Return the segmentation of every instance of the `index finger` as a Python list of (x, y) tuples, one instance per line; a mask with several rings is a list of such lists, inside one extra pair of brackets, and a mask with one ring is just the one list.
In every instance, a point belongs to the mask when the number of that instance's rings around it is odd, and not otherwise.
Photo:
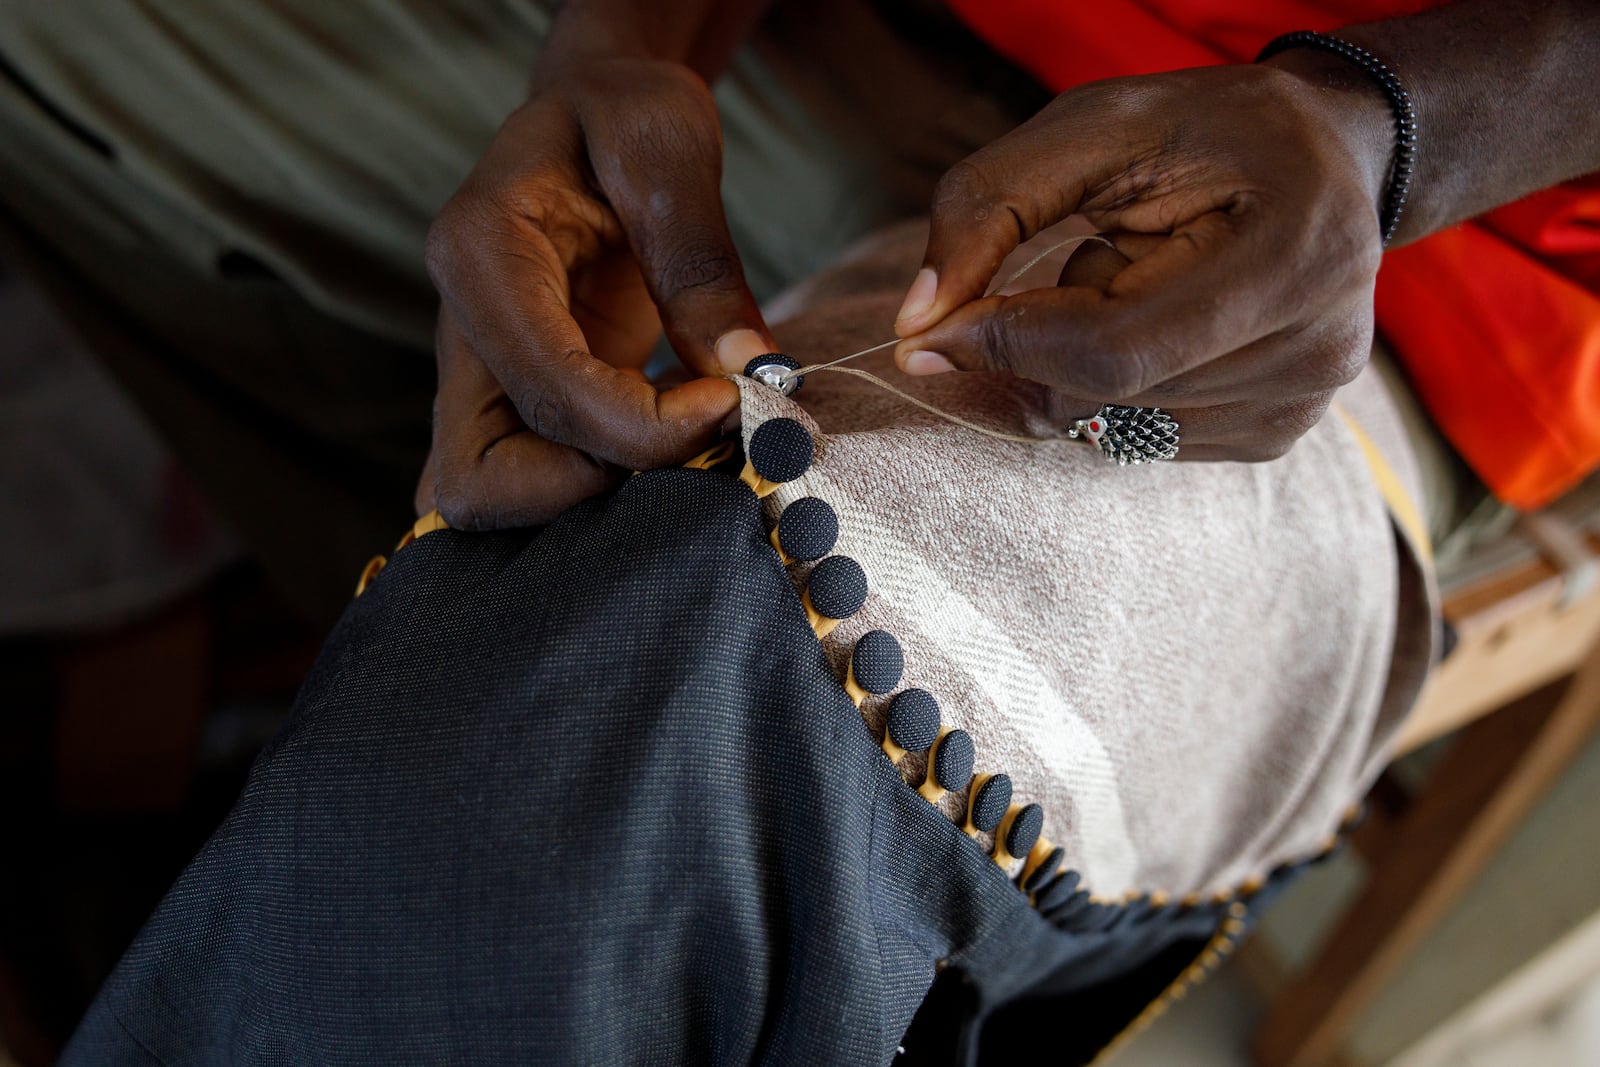
[(593, 356), (571, 313), (567, 266), (547, 234), (527, 216), (509, 215), (491, 230), (479, 225), (455, 232), (443, 250), (453, 282), (443, 294), (471, 349), (495, 375), (526, 425), (542, 438), (568, 445), (620, 466), (645, 470), (681, 461), (711, 445), (740, 401), (737, 387), (722, 379), (700, 379), (659, 394), (653, 386)]

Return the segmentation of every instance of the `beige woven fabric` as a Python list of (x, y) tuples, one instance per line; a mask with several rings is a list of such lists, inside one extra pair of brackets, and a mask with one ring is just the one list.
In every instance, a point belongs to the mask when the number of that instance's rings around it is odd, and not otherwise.
[[(1017, 800), (1041, 802), (1046, 831), (1094, 893), (1109, 898), (1129, 891), (1214, 892), (1318, 851), (1383, 764), (1385, 744), (1417, 695), (1431, 652), (1430, 585), (1414, 553), (1398, 536), (1358, 444), (1341, 418), (1328, 417), (1281, 460), (1267, 464), (1163, 464), (1119, 469), (1079, 442), (1027, 444), (995, 440), (946, 423), (854, 377), (820, 371), (790, 400), (755, 382), (741, 381), (745, 434), (773, 416), (798, 419), (817, 435), (817, 459), (809, 472), (768, 498), (769, 520), (799, 496), (820, 496), (838, 511), (841, 529), (836, 551), (862, 563), (871, 587), (866, 606), (823, 641), (842, 679), (853, 640), (874, 627), (896, 634), (907, 652), (903, 686), (922, 686), (940, 699), (945, 722), (968, 730), (976, 741), (978, 771), (1011, 774)], [(883, 339), (921, 250), (914, 227), (886, 235), (782, 303), (790, 318), (777, 329), (788, 354), (819, 363)], [(1040, 387), (1005, 376), (966, 374), (907, 380), (883, 354), (855, 362), (946, 410), (1011, 433), (1050, 435)], [(1369, 374), (1343, 392), (1340, 405), (1363, 425), (1415, 493), (1417, 480), (1381, 385)], [(884, 700), (870, 699), (863, 712), (881, 737)], [(901, 765), (913, 785), (923, 777), (919, 756)], [(957, 819), (966, 797), (952, 794), (940, 806)]]

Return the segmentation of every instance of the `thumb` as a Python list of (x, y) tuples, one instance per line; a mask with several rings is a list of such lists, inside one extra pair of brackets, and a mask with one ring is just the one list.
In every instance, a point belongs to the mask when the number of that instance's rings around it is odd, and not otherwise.
[(1100, 162), (1092, 146), (1093, 130), (1077, 130), (1064, 109), (1069, 93), (1024, 125), (968, 157), (945, 174), (936, 187), (930, 214), (930, 234), (923, 265), (908, 292), (895, 322), (896, 333), (903, 339), (930, 329), (957, 308), (983, 295), (1004, 259), (1022, 243), (1078, 210), (1091, 172)]

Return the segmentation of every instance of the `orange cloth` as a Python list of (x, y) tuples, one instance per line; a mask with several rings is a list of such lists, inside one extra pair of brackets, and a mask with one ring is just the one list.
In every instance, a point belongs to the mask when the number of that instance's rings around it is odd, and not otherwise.
[[(1376, 311), (1379, 330), (1392, 345), (1435, 423), (1494, 493), (1509, 504), (1529, 510), (1550, 502), (1600, 465), (1600, 179), (1591, 177), (1539, 193), (1388, 254), (1378, 277)], [(1048, 0), (950, 0), (951, 7), (975, 32), (1057, 92), (1094, 80), (1227, 62), (1247, 62), (1273, 37), (1297, 28), (1324, 31), (1422, 9), (1431, 3), (1370, 0), (1108, 0), (1087, 5)], [(1425, 128), (1418, 151), (1428, 152)]]

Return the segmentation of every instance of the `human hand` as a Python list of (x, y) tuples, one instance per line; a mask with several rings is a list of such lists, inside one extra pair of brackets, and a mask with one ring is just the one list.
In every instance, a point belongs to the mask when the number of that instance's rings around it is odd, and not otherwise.
[[(680, 63), (634, 59), (586, 59), (568, 69), (550, 65), (530, 101), (515, 112), (429, 231), (428, 271), (442, 298), (436, 340), (439, 379), (432, 452), (417, 491), (418, 512), (435, 507), (455, 527), (492, 528), (540, 523), (620, 479), (625, 471), (680, 463), (712, 444), (738, 409), (739, 393), (731, 382), (715, 377), (774, 346), (745, 282), (720, 201), (721, 140), (716, 111), (706, 84)], [(642, 370), (662, 329), (685, 364), (701, 377), (662, 392), (649, 382)]]
[[(1005, 370), (1054, 388), (1054, 409), (1063, 418), (1086, 416), (1108, 402), (1169, 409), (1180, 424), (1184, 459), (1263, 460), (1278, 457), (1323, 416), (1336, 389), (1356, 377), (1369, 357), (1373, 326), (1373, 286), (1382, 251), (1376, 210), (1386, 173), (1391, 130), (1382, 95), (1356, 84), (1336, 82), (1318, 57), (1286, 53), (1281, 64), (1206, 68), (1092, 83), (1067, 92), (1017, 130), (973, 155), (946, 174), (936, 193), (925, 267), (911, 287), (897, 323), (896, 363), (912, 375), (953, 370)], [(982, 298), (1000, 263), (1019, 243), (1075, 212), (1084, 214), (1115, 246), (1087, 243), (1069, 260), (1057, 287)]]

